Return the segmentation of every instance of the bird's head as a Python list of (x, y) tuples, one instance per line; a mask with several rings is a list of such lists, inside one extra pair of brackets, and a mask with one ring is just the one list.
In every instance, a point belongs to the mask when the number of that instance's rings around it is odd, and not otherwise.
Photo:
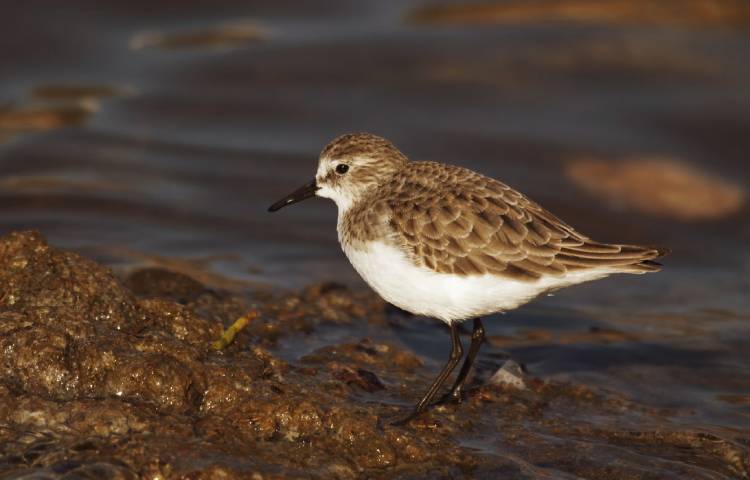
[(334, 200), (340, 211), (346, 210), (354, 203), (398, 174), (408, 160), (397, 148), (386, 139), (367, 133), (357, 133), (340, 136), (328, 144), (321, 152), (315, 180), (304, 186), (272, 205), (268, 210), (273, 211), (316, 195)]

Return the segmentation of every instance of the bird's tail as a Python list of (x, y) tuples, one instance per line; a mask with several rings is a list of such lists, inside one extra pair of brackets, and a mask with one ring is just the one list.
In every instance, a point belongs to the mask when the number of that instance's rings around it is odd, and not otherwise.
[(659, 271), (662, 265), (654, 260), (670, 253), (667, 248), (630, 245), (604, 244), (592, 241), (588, 241), (580, 245), (564, 247), (556, 258), (566, 265), (569, 270), (608, 267), (621, 272), (638, 274)]

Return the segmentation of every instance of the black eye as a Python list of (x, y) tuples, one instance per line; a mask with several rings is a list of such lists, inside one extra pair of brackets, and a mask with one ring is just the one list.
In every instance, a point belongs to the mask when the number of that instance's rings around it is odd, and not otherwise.
[(343, 175), (344, 174), (349, 170), (349, 166), (346, 164), (338, 164), (335, 169), (335, 171), (339, 174)]

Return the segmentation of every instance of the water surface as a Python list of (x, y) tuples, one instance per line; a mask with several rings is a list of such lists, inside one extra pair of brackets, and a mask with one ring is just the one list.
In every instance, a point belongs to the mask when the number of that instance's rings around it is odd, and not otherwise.
[[(663, 428), (705, 432), (746, 447), (750, 443), (750, 223), (745, 199), (750, 185), (750, 37), (744, 28), (532, 21), (494, 25), (411, 23), (405, 19), (421, 2), (26, 2), (9, 7), (0, 20), (0, 231), (39, 228), (53, 244), (74, 249), (125, 272), (138, 266), (160, 264), (205, 275), (219, 287), (281, 291), (328, 279), (364, 290), (336, 243), (334, 205), (321, 198), (269, 215), (267, 205), (309, 180), (315, 171), (317, 154), (331, 138), (353, 130), (385, 135), (411, 157), (464, 165), (512, 184), (596, 240), (663, 245), (673, 250), (662, 273), (623, 276), (562, 292), (486, 322), (492, 339), (479, 362), (487, 376), (507, 355), (526, 365), (531, 375), (589, 385), (665, 411)], [(697, 178), (719, 182), (708, 198), (716, 207), (710, 218), (692, 218), (670, 208), (642, 209), (625, 195), (591, 191), (570, 175), (570, 164), (584, 159), (610, 165), (656, 158), (667, 171), (673, 164), (688, 166)], [(380, 337), (412, 347), (435, 370), (448, 350), (447, 333), (433, 320), (397, 319), (401, 327)], [(303, 338), (279, 347), (290, 360), (342, 335)], [(477, 440), (490, 455), (512, 455), (504, 440)], [(638, 195), (646, 196), (665, 186), (645, 174)], [(644, 430), (643, 418), (621, 418), (622, 430)], [(710, 196), (733, 191), (739, 200), (728, 206)], [(688, 199), (692, 193), (676, 185), (672, 196)], [(378, 331), (349, 331), (351, 336), (378, 336)], [(240, 25), (252, 34), (225, 34)], [(635, 461), (614, 451), (596, 453)]]

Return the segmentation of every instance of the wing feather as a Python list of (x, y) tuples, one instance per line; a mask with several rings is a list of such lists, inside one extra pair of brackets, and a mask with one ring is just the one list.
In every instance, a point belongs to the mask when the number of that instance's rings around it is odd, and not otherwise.
[(662, 251), (647, 247), (605, 244), (591, 240), (540, 206), (505, 184), (463, 168), (429, 162), (411, 162), (406, 166), (410, 171), (398, 176), (387, 186), (385, 198), (390, 200), (378, 202), (369, 209), (376, 218), (367, 218), (368, 222), (389, 222), (394, 241), (403, 247), (415, 262), (437, 272), (464, 275), (494, 274), (525, 281), (535, 281), (543, 275), (561, 276), (571, 271), (601, 267), (611, 267), (633, 272), (651, 271), (657, 268), (650, 260), (661, 255)]

